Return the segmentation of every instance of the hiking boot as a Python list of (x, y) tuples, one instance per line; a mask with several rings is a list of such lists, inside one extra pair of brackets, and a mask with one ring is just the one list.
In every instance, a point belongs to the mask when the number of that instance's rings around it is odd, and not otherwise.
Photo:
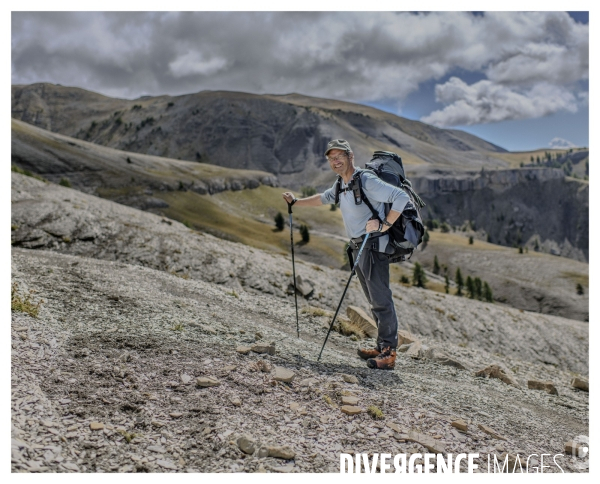
[(377, 348), (368, 349), (366, 348), (361, 348), (357, 350), (357, 355), (358, 353), (359, 357), (365, 360), (376, 357), (380, 354), (380, 350)]
[(395, 365), (396, 355), (396, 350), (393, 350), (391, 347), (387, 347), (382, 349), (382, 350), (375, 358), (371, 358), (367, 360), (367, 365), (369, 368), (378, 369), (393, 370)]

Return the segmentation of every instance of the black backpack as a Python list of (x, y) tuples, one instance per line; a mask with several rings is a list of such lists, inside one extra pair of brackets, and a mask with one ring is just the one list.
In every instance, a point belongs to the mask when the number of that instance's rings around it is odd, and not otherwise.
[[(401, 215), (387, 232), (390, 237), (390, 243), (395, 250), (393, 254), (388, 255), (391, 262), (399, 262), (411, 257), (414, 251), (421, 242), (425, 231), (419, 210), (426, 205), (421, 198), (413, 191), (411, 182), (406, 178), (401, 158), (396, 153), (384, 151), (375, 151), (370, 162), (366, 163), (365, 169), (371, 171), (385, 182), (403, 189), (408, 195), (410, 200), (406, 205)], [(353, 191), (355, 202), (358, 206), (363, 200), (372, 213), (374, 218), (381, 222), (379, 215), (365, 195), (363, 189), (359, 170), (355, 175), (346, 190)], [(341, 177), (338, 177), (335, 193), (335, 204), (339, 203), (339, 194), (341, 190)], [(389, 213), (392, 205), (385, 203), (385, 216)]]

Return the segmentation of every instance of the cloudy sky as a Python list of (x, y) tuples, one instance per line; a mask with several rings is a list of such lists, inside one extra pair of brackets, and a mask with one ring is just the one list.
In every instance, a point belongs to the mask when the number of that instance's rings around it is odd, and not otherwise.
[(589, 25), (587, 13), (545, 12), (484, 13), (286, 12), (160, 12), (154, 13), (132, 12), (12, 12), (11, 83), (49, 82), (80, 87), (116, 97), (135, 98), (142, 95), (181, 94), (206, 90), (233, 90), (257, 93), (299, 93), (362, 103), (441, 127), (461, 128), (513, 151), (560, 145), (589, 145), (588, 98)]

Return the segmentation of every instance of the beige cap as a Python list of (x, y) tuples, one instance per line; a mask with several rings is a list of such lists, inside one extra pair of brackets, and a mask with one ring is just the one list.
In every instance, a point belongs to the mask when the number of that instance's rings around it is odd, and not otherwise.
[(347, 152), (352, 152), (351, 148), (349, 144), (346, 140), (342, 139), (337, 139), (330, 141), (327, 146), (327, 148), (325, 152), (325, 156), (327, 156), (328, 152), (332, 150), (333, 149), (338, 149), (343, 150)]

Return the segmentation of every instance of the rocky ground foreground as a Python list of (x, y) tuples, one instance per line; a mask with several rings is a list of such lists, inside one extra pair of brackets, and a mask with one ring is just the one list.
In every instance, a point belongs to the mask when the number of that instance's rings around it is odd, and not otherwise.
[[(26, 472), (339, 472), (340, 453), (480, 453), (480, 470), (487, 471), (487, 455), (565, 454), (565, 443), (589, 432), (588, 392), (572, 387), (573, 378), (587, 376), (588, 327), (583, 323), (395, 286), (397, 309), (411, 315), (414, 342), (401, 346), (394, 372), (370, 371), (355, 354), (357, 344), (373, 344), (374, 339), (332, 333), (320, 363), (317, 358), (345, 273), (303, 265), (300, 272), (311, 277), (314, 296), (301, 298), (300, 339), (297, 335), (293, 296), (285, 296), (286, 275), (277, 280), (273, 266), (287, 264), (284, 257), (253, 251), (254, 263), (275, 259), (251, 276), (241, 271), (245, 247), (214, 260), (208, 275), (201, 277), (201, 264), (180, 272), (152, 264), (153, 250), (140, 251), (140, 245), (157, 243), (157, 238), (142, 237), (150, 223), (183, 236), (184, 227), (146, 213), (133, 220), (133, 209), (121, 207), (112, 212), (113, 228), (125, 222), (117, 217), (128, 215), (130, 224), (141, 228), (113, 246), (100, 233), (80, 238), (70, 246), (80, 254), (66, 253), (69, 234), (54, 235), (37, 248), (12, 247), (13, 300), (38, 317), (19, 311), (12, 311), (12, 471)], [(45, 221), (25, 214), (44, 214), (43, 184), (13, 175), (13, 232), (24, 239)], [(57, 204), (70, 191), (68, 204), (83, 206), (77, 196), (92, 204), (92, 197), (48, 184)], [(201, 247), (216, 239), (185, 232), (197, 242), (179, 244), (180, 254), (202, 254)], [(587, 472), (587, 459), (564, 455), (556, 459), (566, 472)], [(215, 266), (226, 266), (233, 276), (218, 281)], [(363, 304), (355, 289), (349, 296), (352, 304)], [(94, 209), (79, 210), (81, 224)], [(531, 388), (530, 380), (553, 383)], [(553, 465), (544, 472), (561, 472)], [(529, 463), (539, 466), (539, 456)], [(487, 368), (492, 377), (478, 371)]]

